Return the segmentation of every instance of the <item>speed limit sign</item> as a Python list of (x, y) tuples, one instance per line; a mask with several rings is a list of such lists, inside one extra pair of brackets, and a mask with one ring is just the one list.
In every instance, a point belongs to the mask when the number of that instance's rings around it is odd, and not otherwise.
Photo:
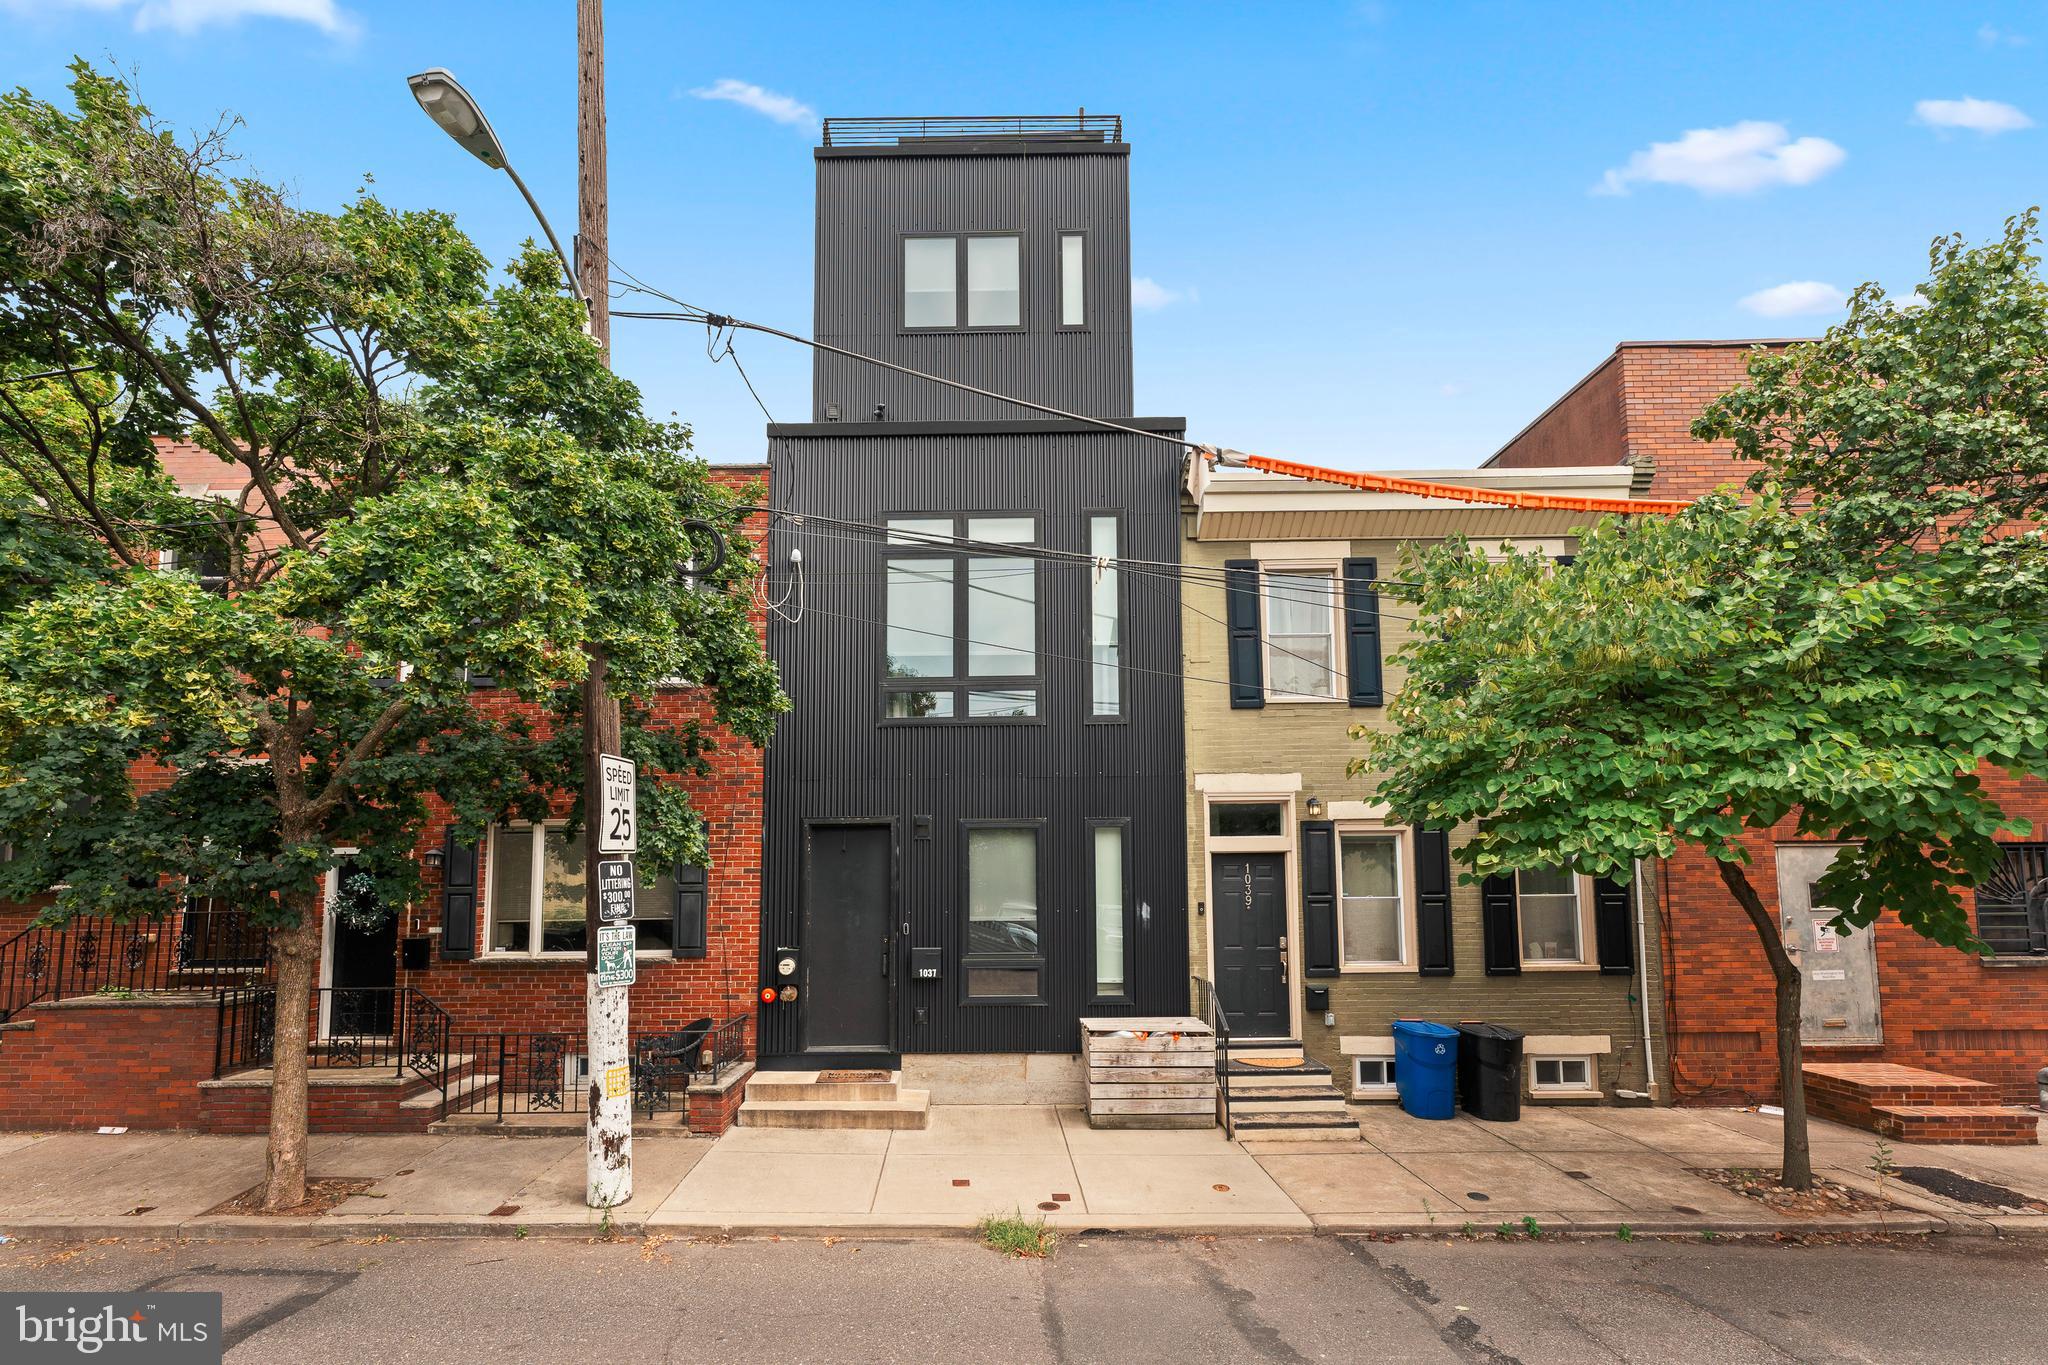
[(606, 854), (635, 852), (637, 843), (636, 799), (637, 777), (635, 762), (626, 758), (613, 755), (601, 755), (599, 760), (602, 795), (599, 830), (599, 851)]

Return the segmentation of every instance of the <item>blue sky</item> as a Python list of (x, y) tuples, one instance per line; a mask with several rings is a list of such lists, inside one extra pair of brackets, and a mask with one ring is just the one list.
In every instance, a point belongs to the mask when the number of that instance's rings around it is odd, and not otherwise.
[[(615, 0), (607, 7), (613, 257), (644, 278), (696, 303), (807, 332), (815, 115), (1063, 112), (1121, 113), (1133, 150), (1134, 271), (1150, 284), (1136, 324), (1137, 411), (1188, 416), (1195, 437), (1258, 452), (1364, 468), (1464, 466), (1483, 459), (1624, 339), (1804, 335), (1827, 325), (1837, 293), (1870, 278), (1903, 292), (1922, 275), (1930, 238), (1955, 229), (1981, 240), (2048, 188), (2048, 5), (1712, 5), (1309, 3), (1246, 6), (1091, 4), (706, 5)], [(500, 260), (532, 229), (514, 190), (439, 135), (408, 97), (405, 74), (447, 65), (483, 102), (524, 176), (565, 234), (575, 219), (573, 4), (447, 0), (0, 0), (0, 80), (56, 96), (73, 52), (134, 68), (145, 101), (183, 124), (239, 112), (250, 163), (316, 208), (342, 204), (366, 172), (396, 205), (446, 207)], [(705, 361), (700, 328), (619, 321), (616, 358), (657, 409), (691, 420), (710, 459), (760, 459), (761, 416), (735, 375)], [(789, 343), (754, 337), (739, 351), (776, 418), (808, 414), (808, 358)], [(742, 101), (699, 97), (723, 81), (760, 89)]]

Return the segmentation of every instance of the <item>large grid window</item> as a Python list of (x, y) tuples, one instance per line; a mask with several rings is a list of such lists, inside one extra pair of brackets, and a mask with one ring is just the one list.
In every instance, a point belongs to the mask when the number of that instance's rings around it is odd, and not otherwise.
[(1268, 697), (1277, 700), (1313, 700), (1341, 698), (1337, 629), (1339, 620), (1337, 575), (1331, 571), (1280, 571), (1266, 572), (1263, 585)]
[(971, 1001), (1032, 1002), (1041, 999), (1044, 956), (1040, 934), (1038, 888), (1038, 828), (1034, 826), (970, 825), (966, 830), (966, 941), (962, 964), (965, 996)]
[(910, 329), (955, 329), (963, 327), (961, 301), (965, 297), (965, 328), (1017, 328), (1022, 322), (1021, 238), (1013, 233), (965, 236), (916, 236), (903, 238), (903, 327)]
[(892, 517), (886, 550), (884, 656), (884, 718), (891, 720), (1032, 720), (1040, 714), (1039, 618), (1036, 561), (995, 551), (964, 552), (947, 543), (955, 536), (995, 545), (1031, 545), (1037, 534), (1035, 518), (1010, 516)]
[(1344, 966), (1395, 966), (1406, 961), (1406, 920), (1400, 873), (1400, 837), (1393, 833), (1342, 833), (1339, 837), (1340, 944)]
[[(585, 912), (584, 841), (580, 832), (572, 838), (561, 826), (495, 826), (490, 832), (489, 877), (486, 888), (489, 905), (490, 952), (515, 955), (585, 954)], [(667, 871), (650, 878), (643, 868), (636, 892), (636, 948), (641, 951), (673, 951), (676, 881)]]
[(1540, 869), (1517, 872), (1517, 904), (1520, 921), (1521, 950), (1523, 963), (1580, 963), (1584, 961), (1579, 879), (1566, 869)]

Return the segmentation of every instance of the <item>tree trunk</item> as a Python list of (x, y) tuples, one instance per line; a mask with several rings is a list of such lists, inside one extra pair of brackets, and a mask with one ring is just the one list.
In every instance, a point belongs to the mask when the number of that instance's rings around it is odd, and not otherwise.
[(1752, 921), (1775, 977), (1776, 1038), (1781, 1084), (1783, 1120), (1782, 1184), (1795, 1189), (1810, 1189), (1813, 1182), (1803, 1084), (1801, 974), (1784, 945), (1782, 931), (1768, 911), (1740, 864), (1717, 859), (1715, 865), (1722, 881)]
[(275, 1011), (272, 1052), (273, 1081), (271, 1089), (266, 1182), (262, 1206), (267, 1210), (289, 1208), (305, 1201), (308, 1152), (308, 1059), (312, 993), (319, 960), (320, 931), (312, 894), (291, 897), (298, 919), (290, 928), (272, 935), (270, 942), (275, 965)]

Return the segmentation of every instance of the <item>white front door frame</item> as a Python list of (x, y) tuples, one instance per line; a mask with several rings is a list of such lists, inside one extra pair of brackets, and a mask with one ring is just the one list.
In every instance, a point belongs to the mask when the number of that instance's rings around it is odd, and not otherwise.
[[(1301, 918), (1296, 799), (1301, 783), (1300, 775), (1198, 774), (1194, 783), (1203, 796), (1201, 812), (1203, 900), (1212, 920), (1203, 933), (1206, 970), (1212, 986), (1216, 978), (1213, 923), (1214, 890), (1212, 884), (1215, 854), (1258, 852), (1280, 854), (1283, 863), (1286, 939), (1284, 950), (1290, 1035), (1299, 1040), (1303, 1028), (1301, 978)], [(1280, 836), (1228, 837), (1211, 836), (1211, 806), (1222, 804), (1252, 804), (1277, 803), (1284, 813)]]
[[(338, 894), (339, 863), (325, 872), (320, 910), (322, 934), (318, 983), (322, 990), (319, 999), (317, 1041), (327, 1041), (331, 1036), (332, 975), (334, 948), (334, 917), (331, 911)], [(331, 852), (339, 857), (353, 856), (361, 851), (359, 847), (335, 847)]]

